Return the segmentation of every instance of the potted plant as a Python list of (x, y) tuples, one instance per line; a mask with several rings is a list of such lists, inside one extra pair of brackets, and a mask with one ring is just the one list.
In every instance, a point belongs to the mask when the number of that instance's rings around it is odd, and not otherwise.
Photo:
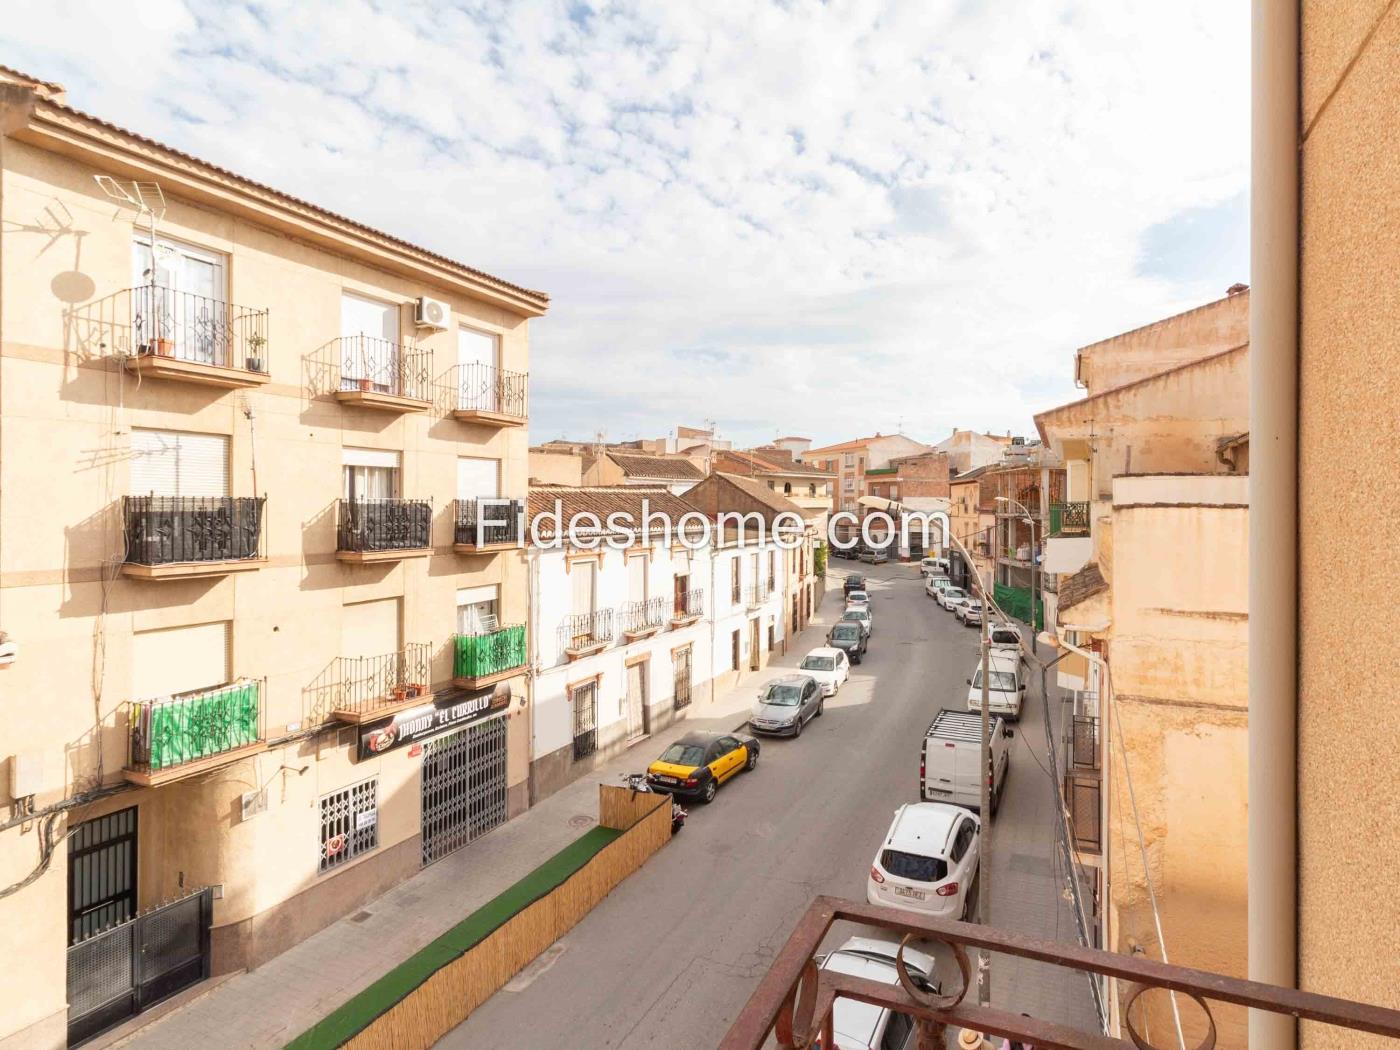
[(367, 392), (371, 391), (373, 386), (372, 380), (368, 377), (360, 377), (358, 380), (358, 386), (360, 391)]
[(163, 337), (158, 337), (152, 340), (156, 355), (170, 357), (174, 356), (174, 340)]
[(393, 695), (395, 700), (400, 702), (406, 700), (410, 695), (408, 686), (404, 685), (396, 685), (393, 690)]
[(267, 341), (265, 336), (255, 333), (249, 337), (248, 342), (249, 351), (245, 363), (247, 371), (258, 372), (264, 372), (263, 350)]

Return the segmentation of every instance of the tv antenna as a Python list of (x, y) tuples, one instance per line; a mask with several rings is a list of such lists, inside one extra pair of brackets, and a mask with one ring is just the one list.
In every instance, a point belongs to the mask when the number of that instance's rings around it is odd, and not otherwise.
[(149, 231), (149, 243), (154, 267), (157, 249), (157, 228), (166, 211), (166, 201), (159, 184), (153, 181), (135, 181), (128, 183), (119, 182), (110, 176), (99, 174), (92, 177), (107, 196), (119, 204), (132, 209), (137, 213), (133, 223), (140, 225), (144, 219)]

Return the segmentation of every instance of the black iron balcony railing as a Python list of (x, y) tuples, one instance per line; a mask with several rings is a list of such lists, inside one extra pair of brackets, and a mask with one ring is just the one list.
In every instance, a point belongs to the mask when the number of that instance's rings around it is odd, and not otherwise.
[(382, 394), (425, 402), (432, 401), (432, 350), (399, 344), (383, 339), (361, 334), (341, 337), (335, 342), (340, 374), (340, 390)]
[(127, 769), (146, 774), (158, 773), (258, 743), (264, 739), (263, 724), (262, 682), (253, 680), (242, 680), (212, 688), (131, 703), (128, 710), (129, 740)]
[(268, 310), (259, 311), (214, 299), (153, 284), (131, 288), (133, 341), (138, 354), (172, 358), (193, 363), (260, 373), (267, 373)]
[(1049, 535), (1054, 536), (1081, 536), (1090, 534), (1090, 504), (1085, 502), (1052, 503), (1050, 510)]
[(695, 619), (703, 616), (704, 602), (704, 590), (700, 588), (694, 588), (679, 593), (674, 597), (672, 616), (673, 620)]
[(456, 499), (454, 506), (454, 544), (458, 546), (481, 547), (499, 545), (520, 545), (524, 536), (524, 505), (522, 501), (490, 498)]
[(253, 560), (263, 557), (263, 520), (266, 497), (170, 497), (149, 495), (124, 497), (123, 504), (126, 562), (145, 566)]
[[(1194, 1001), (1209, 1032), (1200, 1047), (1215, 1046), (1215, 1025), (1208, 1003), (1227, 1003), (1372, 1034), (1400, 1038), (1400, 1011), (1168, 964), (1143, 957), (1030, 938), (994, 927), (928, 917), (912, 912), (817, 896), (797, 925), (787, 942), (719, 1044), (719, 1050), (758, 1050), (773, 1035), (779, 1048), (834, 1047), (833, 1011), (836, 1000), (858, 1001), (898, 1012), (914, 1023), (914, 1044), (921, 1050), (945, 1047), (950, 1030), (966, 1029), (1045, 1050), (1091, 1050), (1134, 1046), (1149, 1050), (1178, 1046), (1170, 1037), (1154, 1044), (1143, 1036), (1143, 1007), (1134, 1005), (1147, 992), (1175, 992)], [(1107, 1038), (1103, 1033), (1034, 1018), (1015, 1011), (974, 1004), (967, 999), (973, 971), (970, 949), (1058, 965), (1085, 974), (1100, 987), (1108, 980), (1127, 982), (1117, 1022), (1131, 1041)], [(896, 951), (899, 984), (888, 984), (822, 967), (818, 952), (833, 924), (843, 921), (880, 929)], [(902, 951), (905, 942), (937, 942), (949, 949), (961, 977), (961, 988), (947, 990), (923, 980), (917, 983), (906, 967)]]
[(342, 657), (337, 660), (336, 695), (332, 706), (336, 714), (362, 717), (382, 708), (431, 694), (430, 674), (431, 646), (427, 643), (408, 644), (400, 651), (381, 655), (358, 657)]
[(454, 411), (489, 413), (523, 419), (527, 417), (528, 374), (509, 371), (481, 363), (472, 363), (455, 366), (451, 387), (454, 395), (453, 405)]
[(431, 547), (431, 500), (387, 499), (342, 499), (338, 501), (337, 522), (337, 550), (361, 553), (382, 551), (421, 549)]
[(624, 635), (634, 635), (658, 630), (667, 624), (668, 602), (662, 597), (655, 597), (647, 600), (630, 602), (623, 605), (620, 611), (621, 629)]
[(568, 617), (559, 625), (559, 644), (566, 652), (587, 649), (606, 644), (612, 640), (614, 635), (614, 614), (612, 609), (605, 609), (590, 613), (575, 614)]

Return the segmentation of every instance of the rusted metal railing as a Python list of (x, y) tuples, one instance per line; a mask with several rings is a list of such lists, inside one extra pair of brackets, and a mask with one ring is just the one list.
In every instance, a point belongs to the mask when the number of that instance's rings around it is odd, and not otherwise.
[[(919, 1050), (943, 1050), (949, 1029), (963, 1028), (1032, 1045), (1041, 1050), (1168, 1050), (1147, 1040), (1138, 1029), (1141, 1019), (1134, 1002), (1151, 989), (1178, 993), (1194, 1001), (1205, 1014), (1208, 1031), (1195, 1050), (1212, 1050), (1217, 1039), (1209, 1002), (1224, 1003), (1291, 1016), (1351, 1030), (1400, 1038), (1400, 1011), (1157, 962), (1146, 958), (1030, 938), (986, 926), (929, 918), (919, 914), (818, 896), (798, 923), (788, 941), (720, 1043), (719, 1050), (758, 1050), (772, 1033), (783, 1050), (806, 1050), (819, 1040), (823, 1048), (834, 1048), (833, 1009), (838, 997), (894, 1010), (914, 1019)], [(1127, 982), (1132, 986), (1122, 998), (1121, 1024), (1127, 1040), (964, 1001), (973, 972), (968, 950), (980, 948)], [(897, 984), (886, 984), (819, 968), (816, 957), (827, 931), (840, 920), (881, 928), (900, 940)], [(903, 947), (930, 941), (948, 946), (961, 974), (962, 987), (949, 993), (918, 986), (905, 968)]]

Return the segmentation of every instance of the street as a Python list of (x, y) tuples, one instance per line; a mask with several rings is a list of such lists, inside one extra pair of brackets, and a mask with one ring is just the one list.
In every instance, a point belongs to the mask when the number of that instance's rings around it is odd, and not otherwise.
[[(759, 768), (728, 783), (711, 806), (694, 805), (685, 830), (565, 937), (437, 1045), (447, 1048), (633, 1048), (713, 1045), (753, 990), (813, 896), (827, 893), (863, 901), (869, 865), (899, 803), (917, 800), (919, 740), (939, 706), (964, 707), (967, 678), (977, 659), (978, 631), (964, 627), (926, 596), (915, 566), (894, 564), (875, 567), (833, 563), (819, 624), (769, 670), (774, 678), (815, 645), (842, 607), (841, 578), (847, 571), (870, 575), (874, 624), (868, 656), (799, 739), (764, 739)], [(1012, 751), (1011, 772), (994, 831), (993, 923), (1031, 936), (1074, 941), (1073, 918), (1056, 875), (1053, 788), (1043, 768), (1045, 743), (1038, 675), (1035, 671)], [(992, 970), (993, 1004), (1042, 1018), (1094, 1027), (1086, 978), (1051, 966), (997, 957)], [(654, 757), (645, 743), (617, 766), (640, 769)], [(854, 930), (837, 931), (837, 943)]]

